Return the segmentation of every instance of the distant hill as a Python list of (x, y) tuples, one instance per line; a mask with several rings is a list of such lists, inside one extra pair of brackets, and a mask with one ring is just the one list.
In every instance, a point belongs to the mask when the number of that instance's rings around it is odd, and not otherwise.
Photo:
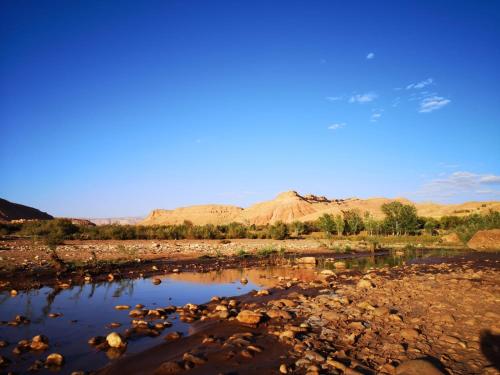
[[(294, 191), (280, 193), (275, 199), (255, 204), (247, 208), (225, 205), (204, 205), (185, 207), (169, 210), (158, 209), (154, 210), (139, 224), (148, 225), (173, 224), (180, 224), (187, 220), (196, 225), (215, 224), (226, 224), (232, 222), (261, 225), (270, 224), (280, 221), (288, 223), (295, 221), (313, 221), (326, 213), (334, 215), (350, 209), (357, 209), (362, 213), (369, 212), (376, 218), (383, 218), (381, 207), (384, 203), (399, 201), (406, 204), (415, 204), (406, 198), (378, 198), (360, 199), (356, 198), (340, 199), (329, 199), (323, 196), (307, 195), (303, 196)], [(455, 215), (462, 216), (472, 213), (481, 213), (486, 212), (490, 209), (500, 211), (500, 202), (468, 202), (461, 204), (415, 203), (419, 216), (434, 217), (439, 217), (447, 215)]]
[(31, 220), (35, 219), (42, 220), (49, 220), (54, 218), (52, 216), (35, 208), (11, 202), (0, 198), (0, 221), (7, 222), (13, 220)]
[(93, 223), (97, 225), (107, 225), (111, 224), (128, 225), (134, 225), (144, 220), (143, 216), (139, 217), (127, 217), (105, 218), (92, 218), (86, 219)]

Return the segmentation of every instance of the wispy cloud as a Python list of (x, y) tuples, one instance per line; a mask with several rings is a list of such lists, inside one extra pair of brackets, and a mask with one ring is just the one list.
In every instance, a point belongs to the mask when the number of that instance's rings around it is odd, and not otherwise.
[(329, 131), (330, 130), (337, 130), (346, 126), (346, 123), (335, 123), (328, 126)]
[(442, 97), (436, 96), (430, 96), (432, 97), (427, 97), (421, 100), (420, 105), (419, 112), (422, 113), (427, 113), (439, 109), (443, 107), (451, 102), (451, 100)]
[(424, 184), (421, 189), (417, 192), (417, 195), (432, 199), (437, 198), (448, 198), (460, 195), (482, 194), (483, 195), (488, 194), (494, 196), (499, 195), (500, 191), (491, 186), (500, 185), (500, 176), (492, 174), (481, 174), (464, 171), (458, 171), (445, 176), (441, 178), (434, 179)]
[(375, 109), (371, 111), (373, 112), (372, 113), (370, 117), (370, 121), (373, 122), (377, 122), (382, 116), (383, 109)]
[(369, 93), (362, 94), (358, 94), (354, 95), (349, 98), (349, 103), (364, 103), (371, 102), (377, 98), (378, 96), (377, 94), (373, 92), (369, 92)]
[(371, 52), (367, 54), (366, 59), (370, 60), (374, 58), (375, 57), (375, 53), (373, 52)]
[(406, 86), (407, 91), (408, 90), (413, 89), (421, 89), (427, 86), (432, 84), (434, 82), (433, 78), (429, 78), (422, 81), (416, 83), (412, 83)]

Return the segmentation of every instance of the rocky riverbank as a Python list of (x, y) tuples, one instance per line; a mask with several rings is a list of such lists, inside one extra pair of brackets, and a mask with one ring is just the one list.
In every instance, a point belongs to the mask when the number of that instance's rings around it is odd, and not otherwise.
[(177, 374), (250, 373), (348, 374), (497, 374), (499, 369), (498, 357), (500, 330), (500, 287), (498, 283), (500, 256), (496, 254), (471, 254), (458, 258), (447, 258), (432, 262), (364, 271), (344, 270), (340, 261), (336, 271), (323, 270), (314, 281), (306, 282), (281, 276), (275, 288), (233, 299), (215, 298), (204, 306), (185, 306), (181, 312), (181, 318), (195, 321), (196, 333), (173, 344), (169, 342), (141, 354), (125, 357), (100, 372), (107, 374), (116, 374), (133, 369), (133, 373)]

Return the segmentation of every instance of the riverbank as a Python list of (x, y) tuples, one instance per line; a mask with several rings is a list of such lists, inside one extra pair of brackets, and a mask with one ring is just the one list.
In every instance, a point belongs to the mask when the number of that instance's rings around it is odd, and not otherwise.
[[(403, 248), (408, 244), (397, 242), (397, 238), (391, 238), (389, 242), (380, 246), (375, 253), (372, 252), (372, 244), (362, 240), (353, 241), (345, 239), (339, 240), (307, 239), (281, 240), (262, 240), (240, 239), (228, 241), (212, 240), (178, 240), (152, 241), (148, 240), (106, 241), (66, 241), (53, 253), (45, 246), (39, 242), (26, 239), (0, 239), (0, 290), (39, 288), (43, 286), (71, 285), (120, 278), (148, 277), (156, 274), (188, 271), (199, 272), (238, 267), (249, 267), (276, 263), (282, 257), (293, 258), (303, 256), (311, 256), (340, 258), (370, 254), (384, 254), (391, 250)], [(411, 247), (419, 249), (430, 248), (444, 248), (452, 250), (463, 250), (463, 246), (452, 244), (442, 244), (437, 237), (435, 243), (429, 242), (424, 243), (415, 242)], [(52, 259), (55, 253), (58, 260)]]
[[(314, 281), (304, 282), (287, 278), (280, 279), (277, 286), (265, 293), (254, 293), (233, 299), (232, 306), (228, 309), (228, 300), (214, 300), (206, 305), (207, 312), (191, 311), (203, 319), (194, 325), (197, 333), (174, 344), (166, 343), (144, 352), (121, 359), (102, 370), (101, 374), (118, 374), (131, 369), (133, 373), (182, 374), (236, 373), (241, 374), (261, 373), (336, 374), (424, 374), (498, 374), (498, 342), (500, 335), (500, 286), (498, 282), (500, 259), (499, 253), (487, 254), (469, 254), (456, 258), (443, 258), (422, 263), (389, 268), (372, 269), (367, 271), (352, 270), (322, 271)], [(425, 358), (425, 362), (415, 360)]]

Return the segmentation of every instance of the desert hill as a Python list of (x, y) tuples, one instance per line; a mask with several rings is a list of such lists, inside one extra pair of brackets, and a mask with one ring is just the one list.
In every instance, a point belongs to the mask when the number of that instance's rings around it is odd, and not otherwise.
[(50, 215), (37, 209), (27, 206), (11, 202), (0, 198), (0, 221), (23, 220), (30, 220), (34, 219), (43, 220), (49, 220), (54, 218)]
[[(148, 225), (171, 224), (180, 224), (187, 220), (196, 225), (215, 224), (226, 224), (232, 222), (261, 225), (270, 224), (280, 221), (288, 223), (295, 221), (313, 221), (326, 213), (334, 215), (350, 209), (358, 209), (361, 213), (368, 212), (376, 218), (383, 218), (381, 207), (383, 204), (393, 201), (399, 201), (406, 204), (413, 203), (409, 200), (404, 198), (389, 199), (385, 198), (378, 198), (360, 199), (356, 198), (342, 199), (329, 199), (323, 196), (307, 195), (303, 196), (294, 191), (280, 193), (274, 200), (258, 203), (246, 208), (224, 205), (202, 205), (178, 208), (173, 210), (154, 210), (139, 224)], [(419, 203), (415, 204), (419, 215), (429, 217), (439, 217), (447, 215), (457, 215), (461, 216), (469, 214), (486, 212), (491, 209), (500, 211), (500, 202), (467, 202), (462, 204), (453, 204)]]

